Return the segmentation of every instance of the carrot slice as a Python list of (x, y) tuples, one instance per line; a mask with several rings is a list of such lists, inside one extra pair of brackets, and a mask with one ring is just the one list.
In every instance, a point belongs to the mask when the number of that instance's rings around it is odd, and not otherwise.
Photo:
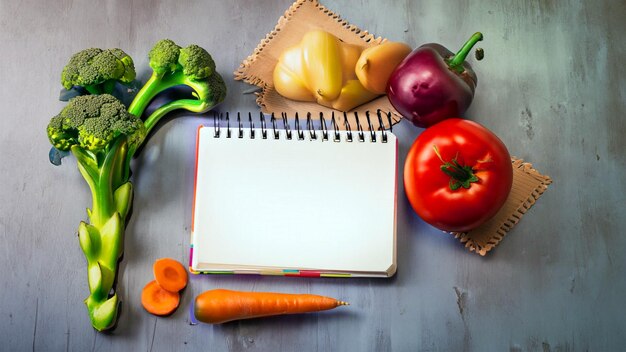
[(162, 258), (155, 261), (153, 268), (154, 276), (157, 283), (164, 289), (171, 292), (177, 292), (186, 287), (188, 279), (187, 271), (181, 263), (171, 258)]
[(164, 289), (155, 280), (148, 283), (142, 290), (141, 302), (146, 311), (152, 314), (161, 316), (170, 314), (177, 308), (180, 302), (180, 296), (178, 292), (171, 292)]

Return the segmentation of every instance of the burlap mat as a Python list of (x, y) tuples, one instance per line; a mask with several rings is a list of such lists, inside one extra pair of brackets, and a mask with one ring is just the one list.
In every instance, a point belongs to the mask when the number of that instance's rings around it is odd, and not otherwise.
[(497, 245), (510, 230), (519, 222), (522, 217), (535, 203), (552, 182), (552, 180), (549, 176), (543, 175), (533, 168), (531, 164), (519, 159), (512, 157), (513, 171), (513, 185), (511, 191), (507, 200), (498, 213), (489, 221), (477, 228), (471, 231), (463, 233), (455, 232), (452, 234), (461, 241), (470, 252), (474, 252), (483, 256)]
[[(334, 110), (339, 129), (345, 129), (344, 116), (342, 112), (310, 102), (299, 102), (287, 99), (279, 95), (273, 87), (273, 71), (280, 55), (284, 50), (299, 43), (305, 33), (314, 29), (321, 29), (333, 34), (345, 42), (366, 48), (380, 44), (384, 39), (373, 35), (355, 26), (350, 24), (315, 0), (298, 0), (279, 19), (275, 28), (263, 38), (252, 54), (240, 64), (239, 68), (234, 74), (236, 80), (241, 80), (259, 87), (263, 90), (257, 94), (257, 103), (264, 113), (274, 113), (279, 115), (284, 112), (291, 116), (297, 112), (301, 114), (311, 113), (316, 118), (322, 111), (328, 120)], [(379, 110), (384, 114), (383, 127), (388, 128), (389, 124), (386, 114), (391, 112), (391, 119), (394, 124), (400, 121), (403, 117), (396, 112), (385, 95), (374, 100), (355, 108), (346, 115), (352, 130), (357, 126), (354, 112), (358, 113), (362, 129), (368, 129), (368, 124), (364, 120), (366, 111), (374, 113)], [(371, 123), (373, 128), (378, 130), (381, 126), (377, 116), (373, 113)]]

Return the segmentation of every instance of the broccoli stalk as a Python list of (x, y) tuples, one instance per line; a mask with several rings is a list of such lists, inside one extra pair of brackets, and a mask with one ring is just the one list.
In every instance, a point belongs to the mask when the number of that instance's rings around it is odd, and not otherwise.
[[(117, 273), (117, 264), (123, 253), (123, 243), (125, 222), (132, 199), (132, 185), (130, 181), (124, 182), (120, 177), (110, 177), (116, 174), (121, 174), (121, 161), (125, 160), (128, 149), (126, 137), (118, 137), (108, 151), (102, 154), (101, 158), (94, 158), (79, 147), (74, 145), (71, 150), (78, 160), (79, 170), (89, 185), (92, 193), (93, 203), (92, 210), (88, 211), (89, 223), (81, 222), (78, 229), (80, 245), (87, 259), (89, 288), (90, 294), (85, 301), (93, 327), (100, 331), (111, 328), (116, 323), (120, 301), (114, 288), (114, 284)], [(101, 167), (97, 167), (97, 162), (102, 162)]]
[[(206, 112), (224, 99), (227, 89), (222, 78), (215, 70), (215, 64), (208, 52), (194, 44), (182, 49), (169, 40), (162, 40), (156, 44), (150, 53), (150, 63), (154, 73), (132, 102), (128, 110), (119, 100), (108, 94), (96, 95), (107, 90), (112, 80), (131, 80), (128, 71), (120, 76), (120, 61), (126, 71), (129, 66), (124, 63), (133, 61), (126, 54), (116, 63), (118, 70), (109, 75), (99, 75), (106, 80), (91, 80), (93, 69), (104, 67), (94, 57), (105, 52), (99, 49), (88, 49), (75, 55), (63, 71), (64, 83), (84, 86), (92, 95), (74, 97), (59, 114), (51, 119), (47, 129), (49, 139), (55, 148), (64, 151), (71, 150), (77, 161), (78, 168), (89, 186), (92, 196), (92, 208), (87, 210), (89, 222), (81, 222), (78, 229), (79, 243), (86, 257), (88, 266), (88, 281), (90, 294), (85, 300), (93, 327), (99, 331), (111, 329), (117, 320), (120, 301), (115, 290), (117, 264), (123, 253), (124, 230), (133, 196), (130, 162), (134, 154), (145, 140), (148, 133), (169, 111), (183, 109), (198, 113)], [(165, 103), (142, 121), (141, 117), (145, 109), (156, 95), (167, 89), (179, 85), (186, 85), (192, 88), (197, 99), (180, 99)], [(134, 79), (134, 66), (131, 74)]]
[(119, 303), (118, 296), (114, 289), (118, 261), (123, 253), (123, 239), (125, 224), (132, 200), (132, 185), (128, 177), (130, 171), (126, 162), (130, 148), (134, 148), (143, 142), (146, 133), (145, 126), (139, 118), (128, 113), (124, 105), (109, 94), (80, 96), (72, 99), (59, 115), (52, 118), (48, 126), (48, 135), (53, 145), (59, 150), (70, 150), (76, 158), (79, 170), (89, 186), (92, 196), (92, 207), (88, 211), (89, 224), (81, 222), (78, 229), (79, 243), (87, 259), (90, 296), (85, 300), (93, 327), (100, 331), (111, 328), (116, 322)]

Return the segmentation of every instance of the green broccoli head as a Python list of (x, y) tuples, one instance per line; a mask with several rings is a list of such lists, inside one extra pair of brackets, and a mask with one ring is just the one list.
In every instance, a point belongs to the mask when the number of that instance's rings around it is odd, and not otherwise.
[(159, 41), (154, 45), (149, 54), (149, 60), (151, 68), (159, 75), (181, 71), (188, 79), (197, 80), (203, 79), (208, 77), (214, 73), (216, 68), (214, 60), (206, 50), (197, 45), (192, 45), (182, 48), (169, 39), (164, 39)]
[(61, 79), (63, 86), (67, 89), (77, 86), (83, 87), (93, 94), (108, 93), (112, 91), (115, 82), (130, 83), (135, 79), (136, 74), (132, 58), (120, 49), (112, 49), (104, 50), (97, 48), (89, 48), (81, 51), (73, 55), (68, 63), (64, 68), (62, 72)]
[(180, 50), (179, 63), (182, 66), (183, 74), (191, 79), (197, 80), (209, 77), (215, 72), (216, 66), (214, 61), (210, 54), (204, 49), (197, 45), (190, 45)]
[(167, 39), (164, 39), (157, 42), (149, 52), (149, 63), (151, 68), (158, 74), (164, 74), (170, 72), (176, 71), (178, 64), (178, 57), (179, 57), (181, 48), (171, 40)]
[(133, 61), (131, 57), (122, 50), (118, 48), (115, 48), (107, 50), (112, 54), (124, 65), (124, 73), (119, 80), (124, 83), (129, 83), (133, 81), (136, 77), (136, 73)]
[(220, 74), (214, 73), (207, 78), (207, 86), (208, 86), (206, 99), (203, 99), (211, 102), (212, 106), (216, 105), (220, 103), (225, 99), (227, 90), (226, 85)]
[(87, 150), (96, 151), (104, 149), (116, 138), (121, 135), (127, 135), (129, 145), (139, 145), (147, 133), (143, 123), (138, 117), (129, 113), (121, 102), (109, 94), (79, 96), (72, 99), (61, 112), (50, 120), (47, 130), (48, 136), (54, 147), (60, 150), (69, 150), (73, 145), (78, 145)]

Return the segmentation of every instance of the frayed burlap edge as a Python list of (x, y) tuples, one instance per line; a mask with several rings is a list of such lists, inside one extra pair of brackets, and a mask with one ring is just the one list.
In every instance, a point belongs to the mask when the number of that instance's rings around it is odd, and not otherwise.
[[(530, 178), (536, 185), (529, 193), (526, 199), (507, 199), (507, 203), (511, 201), (518, 203), (515, 211), (509, 214), (497, 214), (493, 219), (482, 225), (478, 228), (468, 232), (453, 232), (452, 234), (463, 243), (469, 251), (484, 256), (496, 246), (497, 246), (507, 233), (519, 222), (522, 217), (536, 202), (547, 189), (552, 182), (552, 180), (549, 176), (543, 175), (533, 168), (531, 163), (525, 162), (521, 159), (513, 157), (512, 161), (514, 172), (514, 178), (513, 183), (515, 188), (516, 182), (520, 182), (519, 177)], [(476, 237), (486, 237), (481, 231), (494, 226), (497, 222), (497, 228), (495, 232), (487, 236), (488, 240), (484, 242), (476, 240)]]

